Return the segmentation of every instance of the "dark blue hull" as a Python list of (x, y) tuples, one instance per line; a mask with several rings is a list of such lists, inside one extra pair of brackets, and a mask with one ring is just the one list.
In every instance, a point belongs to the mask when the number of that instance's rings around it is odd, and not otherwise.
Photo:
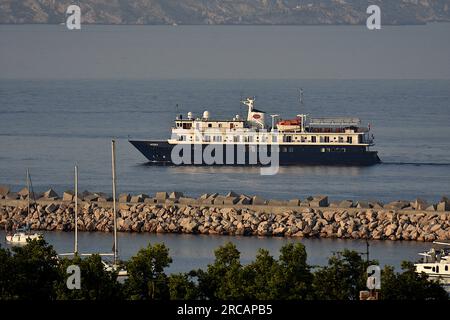
[[(381, 162), (376, 151), (367, 151), (366, 147), (356, 146), (350, 146), (320, 145), (279, 145), (279, 164), (282, 165), (343, 165), (364, 166), (373, 165)], [(184, 165), (249, 165), (268, 164), (263, 160), (261, 162), (258, 156), (258, 150), (256, 146), (248, 145), (244, 146), (245, 154), (238, 157), (237, 147), (235, 146), (231, 156), (226, 154), (228, 149), (223, 147), (223, 154), (218, 159), (223, 158), (214, 164), (206, 163), (200, 158), (201, 161), (195, 160), (194, 149), (194, 145), (188, 147), (191, 154), (187, 156), (192, 162), (185, 162)], [(173, 162), (171, 154), (174, 146), (166, 141), (130, 140), (129, 142), (139, 150), (151, 163), (168, 164), (179, 164)], [(266, 154), (270, 157), (270, 146)], [(204, 150), (207, 145), (202, 145)]]

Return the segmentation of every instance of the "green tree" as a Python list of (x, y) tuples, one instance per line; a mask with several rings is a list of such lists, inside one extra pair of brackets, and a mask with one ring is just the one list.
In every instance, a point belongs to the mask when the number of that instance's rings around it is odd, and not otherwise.
[(47, 244), (43, 239), (29, 241), (24, 247), (12, 247), (13, 254), (10, 259), (13, 271), (6, 274), (10, 279), (9, 285), (10, 289), (10, 296), (12, 299), (35, 300), (52, 300), (56, 298), (55, 285), (62, 281), (58, 267), (58, 259), (57, 254), (51, 245)]
[[(313, 287), (315, 298), (323, 300), (355, 300), (359, 299), (359, 291), (366, 290), (367, 278), (366, 269), (367, 271), (367, 264), (356, 251), (345, 250), (330, 257), (328, 262), (328, 266), (323, 267), (314, 273)], [(375, 260), (374, 262), (370, 262), (370, 264), (376, 264)]]
[(168, 281), (164, 269), (169, 266), (172, 261), (169, 255), (169, 249), (163, 244), (155, 244), (153, 247), (150, 243), (147, 248), (140, 249), (137, 254), (131, 258), (127, 264), (128, 278), (125, 282), (125, 287), (128, 298), (135, 300), (158, 299), (165, 299), (169, 298)]
[(279, 261), (280, 267), (279, 280), (281, 287), (279, 297), (279, 299), (307, 299), (311, 293), (313, 278), (310, 267), (307, 263), (307, 254), (304, 244), (298, 243), (295, 244), (291, 243), (284, 246), (280, 249), (280, 256)]
[[(63, 259), (60, 263), (60, 268), (61, 276), (64, 280), (55, 287), (58, 295), (58, 299), (63, 300), (117, 300), (122, 298), (122, 289), (120, 284), (117, 280), (117, 272), (107, 271), (100, 256), (96, 254), (82, 260), (78, 255), (72, 259)], [(68, 289), (65, 281), (69, 275), (66, 271), (69, 265), (76, 265), (80, 267), (81, 277), (81, 290), (72, 290)]]
[(0, 244), (0, 300), (12, 299), (12, 278), (11, 276), (14, 272), (12, 261), (11, 252), (7, 249), (2, 248)]
[(240, 254), (235, 245), (229, 242), (215, 250), (215, 260), (213, 264), (209, 265), (206, 272), (199, 270), (196, 273), (198, 280), (200, 292), (200, 297), (213, 300), (217, 299), (226, 300), (241, 299), (245, 298), (245, 279), (240, 261)]
[(170, 300), (191, 300), (198, 299), (198, 289), (196, 285), (191, 278), (191, 274), (182, 273), (184, 274), (173, 274), (169, 276), (168, 281), (170, 296)]
[(245, 287), (246, 297), (253, 299), (262, 300), (279, 299), (281, 289), (282, 289), (281, 283), (282, 279), (282, 271), (280, 266), (277, 261), (270, 255), (268, 250), (263, 249), (259, 249), (255, 261), (245, 267), (244, 268), (244, 277), (246, 278), (247, 286)]
[(381, 274), (381, 299), (388, 300), (448, 300), (449, 296), (443, 287), (438, 283), (433, 281), (429, 281), (427, 275), (423, 273), (421, 274), (417, 273), (413, 263), (404, 261), (401, 266), (403, 271), (402, 273), (398, 273), (394, 272), (394, 268), (390, 266), (385, 266)]

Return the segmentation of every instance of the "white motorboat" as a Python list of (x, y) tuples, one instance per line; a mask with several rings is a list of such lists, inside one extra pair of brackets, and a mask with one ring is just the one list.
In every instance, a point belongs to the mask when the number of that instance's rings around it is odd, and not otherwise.
[(415, 264), (416, 272), (419, 273), (425, 273), (430, 280), (439, 282), (445, 287), (447, 291), (450, 290), (450, 243), (442, 242), (438, 242), (436, 241), (432, 243), (437, 246), (432, 248), (428, 252), (418, 253), (423, 257), (421, 262)]
[(7, 234), (5, 238), (8, 243), (15, 244), (25, 244), (30, 240), (36, 240), (42, 237), (42, 234), (38, 233), (30, 233), (30, 232), (26, 230), (22, 230), (18, 229), (15, 233), (9, 234)]

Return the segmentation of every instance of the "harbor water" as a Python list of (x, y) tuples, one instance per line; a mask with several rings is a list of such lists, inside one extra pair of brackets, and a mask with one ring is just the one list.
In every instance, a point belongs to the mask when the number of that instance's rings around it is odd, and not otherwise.
[[(331, 201), (345, 199), (390, 201), (420, 197), (434, 203), (443, 195), (450, 195), (450, 137), (449, 23), (422, 26), (386, 27), (378, 33), (370, 33), (363, 27), (305, 27), (297, 26), (275, 27), (254, 27), (86, 26), (80, 32), (66, 33), (62, 26), (0, 26), (0, 185), (9, 185), (15, 192), (24, 187), (28, 167), (35, 192), (53, 187), (59, 194), (73, 187), (73, 166), (79, 166), (79, 189), (111, 193), (111, 169), (110, 140), (116, 138), (118, 192), (153, 194), (158, 191), (180, 191), (193, 197), (206, 192), (257, 194), (267, 199), (304, 198), (311, 195), (328, 195)], [(231, 118), (247, 110), (238, 101), (245, 96), (256, 96), (256, 108), (288, 118), (304, 113), (314, 117), (361, 117), (363, 125), (370, 125), (382, 163), (371, 167), (307, 166), (282, 167), (276, 176), (261, 176), (258, 168), (238, 167), (185, 167), (148, 165), (144, 157), (129, 143), (127, 139), (168, 139), (176, 115), (191, 112), (198, 117), (207, 109), (213, 118)], [(119, 233), (121, 258), (126, 259), (148, 243), (163, 242), (168, 245), (174, 261), (170, 272), (186, 271), (205, 266), (213, 260), (213, 250), (227, 241), (234, 241), (241, 251), (243, 263), (251, 262), (258, 248), (268, 248), (273, 255), (285, 242), (300, 241), (306, 245), (310, 263), (323, 265), (332, 252), (347, 248), (365, 252), (365, 241), (326, 239), (303, 239)], [(371, 243), (371, 256), (384, 264), (399, 266), (401, 260), (415, 261), (419, 252), (429, 248), (429, 243), (376, 241)], [(112, 235), (101, 233), (80, 233), (80, 248), (87, 252), (111, 251)], [(73, 233), (46, 232), (44, 237), (61, 253), (72, 249)], [(298, 88), (304, 89), (304, 105), (299, 105)], [(2, 246), (5, 233), (0, 233)]]

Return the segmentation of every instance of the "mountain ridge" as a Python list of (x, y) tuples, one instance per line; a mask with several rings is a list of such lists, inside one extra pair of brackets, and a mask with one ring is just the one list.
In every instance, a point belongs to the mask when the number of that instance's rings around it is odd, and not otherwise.
[(365, 24), (368, 15), (365, 11), (370, 4), (380, 5), (383, 25), (425, 24), (429, 22), (450, 21), (450, 0), (401, 0), (397, 1), (387, 0), (364, 1), (358, 0), (259, 0), (87, 0), (83, 1), (65, 0), (0, 0), (0, 24), (31, 24), (35, 23), (54, 24), (63, 23), (66, 18), (65, 11), (70, 4), (77, 4), (81, 8), (83, 24), (156, 25), (333, 25), (352, 25)]

